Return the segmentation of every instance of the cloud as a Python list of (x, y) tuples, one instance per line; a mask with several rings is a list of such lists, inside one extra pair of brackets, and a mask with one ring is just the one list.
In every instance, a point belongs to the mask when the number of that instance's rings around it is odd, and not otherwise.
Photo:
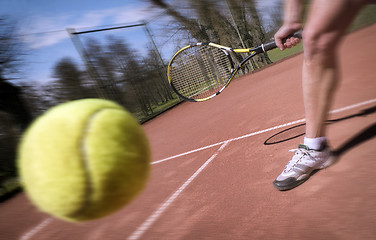
[(59, 43), (69, 37), (66, 31), (67, 28), (74, 28), (79, 29), (97, 26), (101, 26), (106, 25), (106, 26), (126, 23), (133, 23), (142, 21), (154, 15), (155, 13), (151, 11), (147, 11), (147, 5), (138, 5), (140, 4), (99, 10), (93, 10), (82, 13), (71, 13), (49, 17), (45, 16), (35, 16), (29, 19), (28, 24), (20, 27), (20, 33), (23, 37), (23, 40), (30, 49), (37, 49)]
[(45, 17), (41, 16), (37, 16), (32, 19), (28, 24), (28, 26), (20, 26), (19, 32), (22, 37), (23, 42), (31, 49), (37, 49), (41, 47), (46, 46), (52, 45), (66, 38), (68, 34), (64, 31), (64, 22), (69, 21), (69, 16), (58, 16), (50, 18)]

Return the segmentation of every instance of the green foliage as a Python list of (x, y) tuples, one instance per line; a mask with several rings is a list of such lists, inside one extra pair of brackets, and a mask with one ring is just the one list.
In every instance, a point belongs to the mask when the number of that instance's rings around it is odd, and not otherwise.
[(367, 6), (363, 8), (352, 23), (349, 29), (349, 31), (353, 31), (370, 25), (376, 22), (376, 5), (367, 5)]
[(294, 55), (303, 51), (303, 47), (302, 43), (299, 43), (299, 44), (292, 48), (288, 49), (286, 49), (283, 51), (277, 48), (270, 51), (268, 53), (269, 58), (274, 62), (276, 62), (282, 60), (286, 58)]
[[(374, 5), (368, 5), (361, 10), (357, 16), (353, 21), (348, 30), (349, 32), (357, 30), (375, 23), (376, 21), (376, 6)], [(298, 45), (292, 48), (281, 51), (279, 49), (275, 49), (268, 52), (268, 55), (273, 62), (276, 62), (288, 57), (292, 56), (303, 51), (303, 47), (302, 44), (298, 44)]]

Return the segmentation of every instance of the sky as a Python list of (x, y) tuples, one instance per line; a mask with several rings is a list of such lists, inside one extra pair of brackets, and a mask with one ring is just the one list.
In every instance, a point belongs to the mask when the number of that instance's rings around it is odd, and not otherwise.
[[(17, 23), (18, 33), (26, 47), (28, 67), (26, 76), (25, 77), (27, 81), (47, 82), (53, 80), (52, 69), (56, 61), (63, 57), (72, 57), (77, 63), (82, 64), (66, 29), (73, 28), (77, 30), (95, 28), (99, 26), (114, 26), (131, 24), (146, 20), (154, 16), (157, 13), (151, 9), (147, 0), (110, 0), (106, 1), (84, 0), (21, 0), (0, 0), (0, 16), (8, 16)], [(133, 32), (133, 39), (140, 35), (140, 31), (137, 33)]]
[[(71, 57), (75, 62), (83, 67), (83, 62), (80, 58), (66, 30), (68, 28), (73, 28), (77, 31), (85, 29), (95, 29), (104, 26), (108, 27), (113, 26), (126, 25), (152, 20), (156, 15), (160, 15), (161, 11), (151, 7), (149, 0), (57, 0), (0, 0), (0, 16), (8, 16), (17, 23), (18, 32), (26, 48), (26, 54), (25, 61), (27, 65), (24, 70), (23, 81), (31, 81), (43, 84), (53, 80), (52, 71), (54, 66), (58, 60), (64, 57)], [(145, 44), (150, 41), (144, 30), (146, 29), (142, 28), (136, 28), (112, 31), (111, 34), (117, 33), (129, 43), (133, 46)], [(100, 33), (80, 35), (81, 40), (84, 41), (87, 37), (102, 38), (109, 33), (102, 32)], [(260, 0), (259, 3), (264, 5), (263, 9), (279, 0), (270, 0), (264, 1)], [(162, 21), (164, 20), (160, 16), (157, 21)], [(151, 28), (152, 33), (155, 29)]]

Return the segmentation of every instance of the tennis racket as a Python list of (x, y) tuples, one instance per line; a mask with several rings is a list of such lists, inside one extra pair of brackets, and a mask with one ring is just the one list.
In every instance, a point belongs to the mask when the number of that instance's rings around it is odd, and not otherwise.
[[(237, 73), (250, 59), (258, 54), (266, 52), (277, 47), (275, 41), (271, 41), (254, 48), (242, 49), (235, 49), (217, 44), (213, 43), (198, 43), (186, 46), (175, 53), (168, 65), (167, 73), (169, 83), (175, 93), (185, 100), (195, 102), (200, 102), (208, 100), (218, 95), (226, 88)], [(241, 61), (235, 68), (234, 63), (230, 55), (231, 51), (233, 53), (251, 53)], [(302, 32), (301, 30), (284, 39), (284, 41), (291, 37), (302, 38)]]

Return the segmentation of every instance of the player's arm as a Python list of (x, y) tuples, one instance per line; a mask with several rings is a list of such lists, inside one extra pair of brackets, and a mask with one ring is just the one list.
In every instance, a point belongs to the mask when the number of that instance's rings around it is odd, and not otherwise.
[(290, 38), (284, 43), (282, 43), (282, 40), (296, 31), (301, 29), (302, 25), (303, 5), (303, 0), (285, 0), (284, 9), (284, 22), (281, 28), (277, 32), (274, 37), (277, 47), (283, 50), (286, 48), (290, 48), (300, 42), (300, 38), (293, 38), (295, 37)]

